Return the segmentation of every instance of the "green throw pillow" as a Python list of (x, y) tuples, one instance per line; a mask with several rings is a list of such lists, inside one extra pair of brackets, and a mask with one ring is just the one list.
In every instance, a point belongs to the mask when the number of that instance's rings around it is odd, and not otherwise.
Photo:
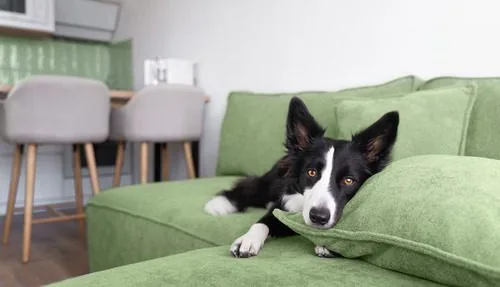
[(415, 92), (399, 97), (395, 97), (380, 99), (356, 99), (344, 100), (336, 106), (336, 122), (339, 139), (350, 139), (353, 134), (374, 122), (388, 111), (397, 110), (400, 116), (400, 124), (398, 130), (398, 137), (393, 150), (393, 161), (416, 155), (436, 154), (463, 155), (465, 150), (469, 120), (476, 97), (476, 87), (473, 83), (468, 85), (458, 86)]
[(217, 175), (260, 175), (267, 171), (284, 153), (285, 127), (289, 101), (294, 96), (298, 96), (303, 100), (319, 123), (327, 129), (326, 136), (336, 137), (334, 106), (342, 99), (398, 96), (416, 90), (420, 81), (416, 76), (406, 76), (378, 85), (359, 87), (332, 92), (322, 91), (311, 91), (296, 93), (270, 93), (232, 92), (228, 98), (227, 107), (221, 130), (217, 168)]
[(448, 86), (457, 85), (461, 85), (469, 83), (473, 83), (477, 84), (477, 99), (472, 112), (468, 133), (465, 155), (467, 155), (500, 159), (500, 127), (498, 113), (500, 110), (500, 77), (487, 77), (483, 78), (477, 77), (438, 77), (425, 82), (419, 89), (424, 90), (428, 90)]
[(334, 228), (327, 230), (320, 230), (305, 225), (301, 214), (284, 212), (279, 210), (274, 210), (274, 215), (282, 222), (317, 245), (321, 245), (348, 258), (357, 258), (371, 263), (380, 267), (420, 277), (440, 283), (455, 286), (500, 286), (500, 161), (486, 158), (445, 155), (426, 155), (407, 158), (390, 164), (386, 169), (370, 178), (346, 206), (342, 217)]

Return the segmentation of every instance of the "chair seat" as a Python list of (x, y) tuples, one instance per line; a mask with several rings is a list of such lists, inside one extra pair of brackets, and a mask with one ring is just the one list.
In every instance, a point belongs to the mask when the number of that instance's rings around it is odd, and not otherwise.
[(245, 233), (249, 227), (266, 212), (262, 209), (251, 209), (247, 212), (234, 214), (224, 217), (214, 217), (204, 212), (204, 204), (215, 194), (221, 190), (229, 188), (238, 177), (217, 177), (197, 179), (185, 181), (176, 181), (127, 186), (107, 190), (93, 197), (87, 206), (88, 238), (90, 267), (92, 271), (96, 271), (131, 263), (201, 248), (232, 244), (233, 240)]

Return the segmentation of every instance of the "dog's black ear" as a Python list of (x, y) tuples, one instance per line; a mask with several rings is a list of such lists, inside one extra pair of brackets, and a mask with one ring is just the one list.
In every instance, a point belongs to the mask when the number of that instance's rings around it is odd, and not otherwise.
[(370, 126), (357, 134), (353, 135), (352, 140), (354, 146), (358, 148), (369, 163), (376, 163), (388, 160), (393, 146), (396, 140), (397, 136), (399, 121), (399, 113), (396, 111), (392, 111), (387, 113)]
[(297, 97), (293, 97), (290, 102), (287, 119), (285, 147), (289, 150), (303, 150), (313, 142), (314, 138), (321, 137), (324, 135), (325, 130), (318, 124), (305, 105), (302, 100)]

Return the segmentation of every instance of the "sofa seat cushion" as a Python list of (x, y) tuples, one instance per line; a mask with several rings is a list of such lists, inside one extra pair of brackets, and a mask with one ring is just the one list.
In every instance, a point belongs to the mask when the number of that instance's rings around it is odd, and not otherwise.
[(235, 259), (229, 253), (228, 246), (201, 249), (188, 252), (129, 265), (66, 280), (50, 285), (50, 287), (111, 286), (224, 286), (349, 286), (443, 286), (425, 280), (380, 268), (360, 260), (344, 259), (326, 259), (317, 257), (313, 252), (313, 246), (310, 242), (303, 238), (296, 236), (283, 239), (270, 240), (257, 257), (245, 259)]
[(260, 218), (264, 213), (264, 209), (251, 209), (245, 213), (239, 213), (224, 217), (214, 217), (204, 212), (204, 205), (211, 197), (219, 191), (230, 187), (238, 177), (217, 177), (183, 181), (177, 181), (127, 186), (103, 191), (92, 199), (87, 205), (88, 241), (90, 265), (91, 272), (131, 263), (178, 253), (200, 248), (231, 244), (238, 237), (247, 231), (250, 225)]

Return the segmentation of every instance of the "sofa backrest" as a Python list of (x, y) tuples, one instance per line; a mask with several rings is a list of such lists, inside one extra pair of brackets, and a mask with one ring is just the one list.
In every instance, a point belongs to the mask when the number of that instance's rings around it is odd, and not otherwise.
[(474, 82), (477, 86), (477, 97), (474, 105), (469, 123), (468, 133), (466, 142), (465, 155), (471, 156), (484, 157), (496, 159), (500, 159), (500, 119), (499, 115), (500, 111), (500, 78), (490, 77), (486, 78), (468, 77), (439, 77), (425, 81), (419, 88), (419, 90), (425, 90), (454, 85), (460, 85)]
[(397, 96), (417, 90), (421, 83), (420, 79), (412, 75), (403, 77), (378, 85), (359, 87), (330, 92), (326, 91), (312, 91), (296, 93), (272, 93), (232, 92), (228, 97), (227, 107), (221, 130), (217, 167), (216, 175), (235, 175), (239, 176), (254, 175), (260, 175), (268, 170), (284, 153), (285, 126), (289, 100), (295, 95), (303, 100), (317, 120), (326, 130), (326, 136), (335, 138), (336, 134), (335, 125), (335, 106), (340, 100), (356, 97), (386, 97)]

